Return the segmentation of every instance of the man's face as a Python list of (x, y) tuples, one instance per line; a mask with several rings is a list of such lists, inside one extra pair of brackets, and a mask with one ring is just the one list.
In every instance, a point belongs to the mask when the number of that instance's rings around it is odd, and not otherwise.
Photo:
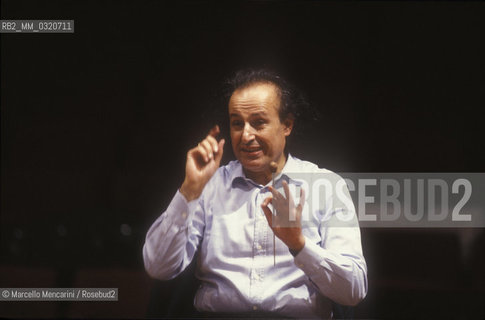
[(247, 173), (260, 173), (269, 171), (269, 165), (273, 160), (277, 163), (279, 168), (283, 167), (285, 161), (284, 152), (286, 137), (290, 135), (293, 123), (290, 119), (281, 122), (279, 116), (280, 99), (276, 86), (270, 83), (256, 83), (247, 87), (236, 90), (232, 95), (229, 102), (230, 130), (232, 144), (234, 153), (236, 157), (241, 163)]

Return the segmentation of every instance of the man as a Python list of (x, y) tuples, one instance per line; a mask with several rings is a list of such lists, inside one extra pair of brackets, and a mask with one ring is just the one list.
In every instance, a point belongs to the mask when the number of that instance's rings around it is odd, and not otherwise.
[[(286, 144), (300, 113), (290, 90), (285, 81), (270, 71), (240, 71), (231, 82), (234, 86), (228, 104), (232, 147), (237, 160), (219, 168), (225, 141), (216, 141), (220, 129), (216, 125), (205, 139), (187, 153), (185, 180), (164, 213), (157, 219), (148, 231), (143, 251), (145, 268), (153, 278), (170, 279), (181, 273), (190, 263), (198, 250), (197, 277), (202, 281), (194, 301), (195, 308), (202, 312), (246, 313), (255, 312), (268, 312), (275, 316), (331, 318), (332, 314), (331, 301), (344, 305), (355, 305), (365, 297), (367, 290), (367, 270), (360, 243), (360, 231), (355, 218), (345, 227), (328, 225), (339, 212), (354, 213), (354, 204), (338, 205), (337, 197), (323, 198), (313, 210), (319, 218), (303, 226), (302, 214), (307, 200), (312, 201), (310, 192), (291, 176), (295, 174), (329, 174), (337, 181), (343, 180), (332, 172), (293, 157), (285, 152)], [(300, 199), (297, 203), (291, 190), (299, 186)], [(284, 217), (286, 223), (277, 222), (276, 217)], [(277, 238), (273, 244), (273, 233)], [(343, 192), (348, 195), (346, 186)]]

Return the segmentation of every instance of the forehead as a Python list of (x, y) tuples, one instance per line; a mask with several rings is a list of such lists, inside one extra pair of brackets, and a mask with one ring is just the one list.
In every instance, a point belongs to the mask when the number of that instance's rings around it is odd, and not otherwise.
[(235, 112), (254, 111), (258, 110), (270, 113), (273, 112), (277, 112), (279, 108), (280, 100), (278, 89), (273, 83), (255, 83), (246, 87), (240, 88), (233, 92), (229, 102), (229, 112)]

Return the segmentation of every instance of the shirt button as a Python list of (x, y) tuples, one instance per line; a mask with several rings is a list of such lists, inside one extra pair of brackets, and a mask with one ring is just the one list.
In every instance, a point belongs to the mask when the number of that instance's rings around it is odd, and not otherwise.
[(188, 213), (184, 212), (183, 211), (182, 216), (185, 220), (187, 216), (187, 214)]
[(262, 249), (262, 246), (259, 244), (257, 244), (257, 249), (260, 250)]
[(260, 278), (258, 274), (256, 272), (255, 274), (254, 272), (253, 277), (255, 280), (259, 280)]

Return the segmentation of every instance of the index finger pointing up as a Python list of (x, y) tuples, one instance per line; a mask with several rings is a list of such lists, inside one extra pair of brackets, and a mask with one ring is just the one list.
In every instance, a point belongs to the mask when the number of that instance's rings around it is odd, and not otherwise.
[(218, 125), (214, 125), (216, 126), (212, 127), (209, 133), (209, 135), (214, 136), (212, 137), (216, 137), (220, 132), (219, 126)]

